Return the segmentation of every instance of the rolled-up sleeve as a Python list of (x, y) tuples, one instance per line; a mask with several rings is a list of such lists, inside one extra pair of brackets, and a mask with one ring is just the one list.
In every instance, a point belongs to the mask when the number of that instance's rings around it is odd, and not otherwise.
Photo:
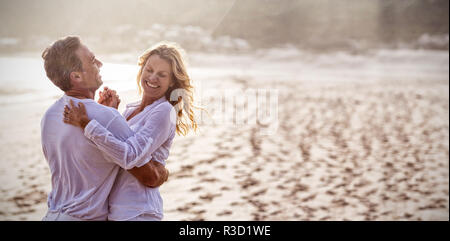
[(134, 167), (139, 167), (147, 163), (151, 158), (151, 154), (165, 142), (169, 136), (171, 123), (170, 116), (170, 111), (166, 108), (161, 108), (156, 110), (147, 117), (143, 127), (138, 132), (134, 132), (125, 140), (119, 139), (112, 134), (115, 128), (122, 126), (123, 122), (127, 121), (121, 116), (116, 118), (109, 123), (108, 129), (103, 126), (94, 119), (91, 120), (85, 128), (84, 134), (89, 139), (96, 144), (101, 151), (121, 167), (128, 170)]

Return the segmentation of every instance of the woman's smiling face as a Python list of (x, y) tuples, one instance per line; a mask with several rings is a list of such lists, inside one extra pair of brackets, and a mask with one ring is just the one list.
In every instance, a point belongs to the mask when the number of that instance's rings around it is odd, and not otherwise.
[(173, 80), (172, 79), (173, 74), (171, 69), (171, 65), (167, 61), (159, 57), (159, 55), (155, 54), (149, 57), (143, 69), (140, 82), (143, 89), (144, 94), (147, 98), (158, 99), (165, 95), (166, 92), (172, 84)]

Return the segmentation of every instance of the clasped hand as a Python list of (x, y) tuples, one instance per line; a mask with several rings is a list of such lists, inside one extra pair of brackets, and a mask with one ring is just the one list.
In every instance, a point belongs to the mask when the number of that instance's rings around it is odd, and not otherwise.
[(99, 91), (99, 98), (98, 103), (107, 106), (112, 107), (116, 109), (117, 109), (121, 101), (118, 94), (117, 94), (115, 90), (109, 89), (108, 87), (104, 87), (104, 89), (103, 91)]

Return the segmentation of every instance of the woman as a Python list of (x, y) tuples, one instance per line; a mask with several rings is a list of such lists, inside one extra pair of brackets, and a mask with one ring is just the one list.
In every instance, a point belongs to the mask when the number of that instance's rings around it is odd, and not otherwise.
[[(94, 142), (101, 151), (112, 158), (129, 161), (145, 158), (152, 159), (165, 165), (175, 133), (186, 135), (189, 130), (197, 128), (192, 108), (193, 104), (193, 88), (180, 52), (179, 48), (171, 44), (161, 43), (145, 51), (138, 61), (140, 68), (137, 77), (137, 82), (140, 95), (143, 91), (142, 100), (128, 105), (123, 115), (135, 135), (122, 142), (115, 137), (104, 127), (95, 120), (89, 120), (83, 105), (79, 107), (66, 107), (64, 114), (64, 122), (83, 128), (86, 137)], [(109, 198), (110, 210), (108, 220), (129, 220), (133, 221), (144, 220), (161, 220), (163, 216), (162, 200), (158, 188), (148, 188), (143, 185), (127, 171), (121, 169)], [(105, 89), (100, 95), (100, 102), (109, 103), (116, 109), (120, 101), (113, 91)], [(183, 92), (181, 96), (172, 97), (177, 93)]]

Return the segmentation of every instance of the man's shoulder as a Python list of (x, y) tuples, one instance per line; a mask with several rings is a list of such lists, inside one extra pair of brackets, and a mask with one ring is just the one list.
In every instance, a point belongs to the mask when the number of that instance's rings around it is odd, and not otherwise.
[(64, 106), (62, 102), (62, 98), (61, 98), (57, 100), (44, 112), (43, 119), (45, 119), (50, 116), (54, 116), (60, 114), (62, 114), (62, 112), (61, 110)]
[(100, 124), (105, 125), (111, 121), (109, 120), (111, 120), (120, 115), (120, 114), (116, 109), (106, 106), (100, 104), (95, 101), (96, 100), (90, 99), (80, 99), (67, 96), (63, 96), (60, 101), (65, 105), (69, 105), (70, 100), (72, 100), (75, 106), (78, 106), (80, 102), (81, 103), (85, 106), (87, 114), (90, 119), (94, 119), (100, 123)]

